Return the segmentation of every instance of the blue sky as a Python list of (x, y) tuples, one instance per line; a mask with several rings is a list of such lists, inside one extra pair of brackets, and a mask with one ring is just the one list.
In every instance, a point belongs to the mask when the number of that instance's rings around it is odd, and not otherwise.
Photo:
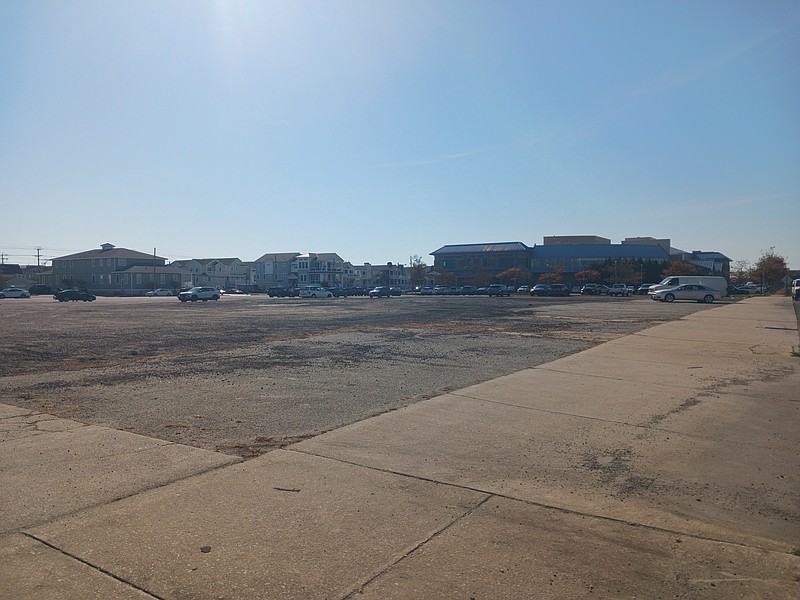
[(507, 241), (542, 244), (542, 236), (592, 234), (618, 241), (631, 235), (667, 238), (683, 250), (712, 250), (752, 263), (770, 246), (800, 269), (800, 3), (795, 0), (490, 1), (486, 0), (86, 1), (0, 0), (0, 250), (9, 262), (34, 263), (37, 245), (46, 258), (94, 248), (106, 242), (175, 259), (234, 256), (250, 261), (267, 252), (335, 252), (354, 263), (404, 262), (448, 244)]

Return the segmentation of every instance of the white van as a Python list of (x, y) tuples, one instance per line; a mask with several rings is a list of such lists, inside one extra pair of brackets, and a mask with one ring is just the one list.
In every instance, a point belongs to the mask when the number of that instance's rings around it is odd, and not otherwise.
[(652, 294), (663, 289), (685, 284), (697, 284), (706, 286), (710, 288), (718, 290), (723, 297), (728, 296), (728, 282), (723, 276), (668, 276), (659, 283), (650, 287), (647, 294)]
[(793, 279), (791, 289), (792, 298), (796, 301), (800, 300), (800, 279)]

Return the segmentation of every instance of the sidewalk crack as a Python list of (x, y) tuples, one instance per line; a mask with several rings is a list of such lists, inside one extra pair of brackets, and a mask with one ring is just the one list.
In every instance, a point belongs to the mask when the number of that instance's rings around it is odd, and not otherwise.
[(57, 552), (107, 576), (123, 584), (143, 593), (156, 600), (166, 600), (164, 597), (147, 590), (136, 584), (126, 580), (110, 571), (92, 563), (72, 553), (66, 551), (32, 534), (25, 532), (21, 532), (21, 534)]
[(354, 589), (342, 596), (340, 600), (348, 600), (352, 598), (357, 594), (363, 593), (363, 589), (382, 576), (387, 573), (402, 562), (416, 553), (421, 548), (442, 535), (443, 533), (469, 516), (488, 502), (494, 497), (494, 494), (488, 493), (485, 497), (473, 507), (458, 517), (449, 522), (399, 557), (385, 566), (385, 567), (357, 585)]

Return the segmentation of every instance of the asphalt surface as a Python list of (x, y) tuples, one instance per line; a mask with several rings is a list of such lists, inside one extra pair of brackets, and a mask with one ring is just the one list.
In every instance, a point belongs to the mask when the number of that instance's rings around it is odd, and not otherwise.
[(387, 299), (278, 299), (257, 295), (224, 297), (220, 302), (181, 303), (175, 298), (100, 298), (92, 303), (58, 303), (47, 297), (0, 302), (4, 343), (0, 349), (0, 396), (18, 406), (80, 421), (249, 458), (296, 441), (456, 389), (557, 359), (631, 332), (710, 308), (696, 303), (656, 303), (645, 297), (618, 298), (594, 297), (547, 298), (429, 297), (409, 296)]
[[(798, 597), (800, 577), (800, 429), (798, 320), (790, 299), (771, 297), (715, 306), (537, 365), (379, 414), (249, 459), (38, 412), (3, 398), (0, 414), (0, 598), (50, 599), (129, 598), (148, 600), (423, 598), (437, 599), (652, 598), (779, 600)], [(616, 310), (611, 304), (568, 304), (567, 310)], [(640, 313), (659, 307), (632, 302), (622, 306)], [(118, 392), (115, 402), (122, 411), (126, 396)], [(155, 413), (170, 400), (150, 403)]]

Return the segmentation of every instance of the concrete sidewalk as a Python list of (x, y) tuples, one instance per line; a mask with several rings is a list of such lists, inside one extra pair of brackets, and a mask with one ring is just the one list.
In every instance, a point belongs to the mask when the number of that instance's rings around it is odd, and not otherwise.
[(800, 596), (800, 347), (793, 303), (785, 298), (754, 298), (704, 311), (552, 362), (375, 417), (246, 462), (229, 456), (29, 412), (4, 404), (0, 411), (0, 598), (161, 598), (165, 599), (316, 598), (792, 598)]

